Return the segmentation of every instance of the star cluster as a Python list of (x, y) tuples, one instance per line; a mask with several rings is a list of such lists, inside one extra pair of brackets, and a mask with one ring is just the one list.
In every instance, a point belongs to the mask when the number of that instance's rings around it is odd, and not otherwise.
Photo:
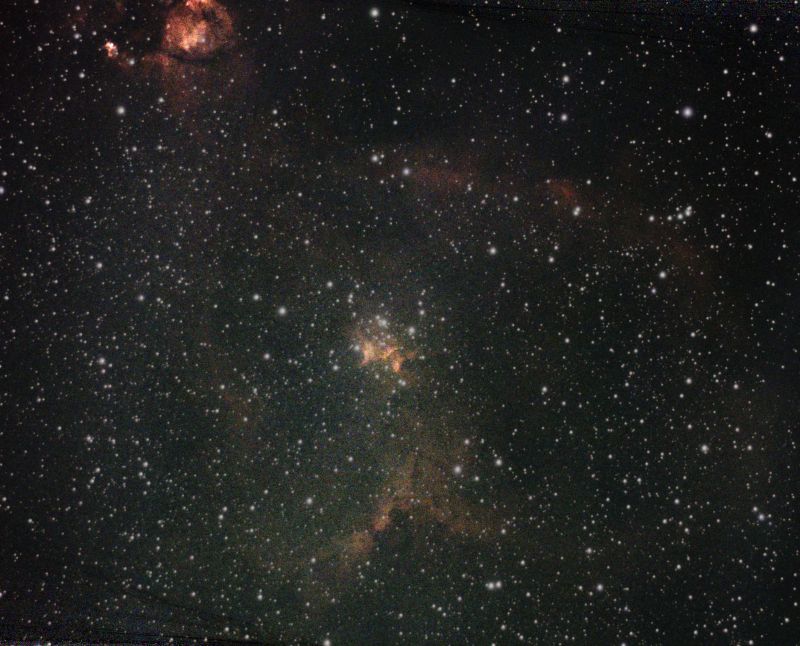
[(0, 327), (0, 640), (365, 644), (791, 644), (798, 639), (797, 426), (798, 354), (797, 7), (787, 4), (614, 2), (251, 2), (243, 0), (129, 0), (69, 2), (14, 0), (0, 24), (6, 42), (0, 136)]

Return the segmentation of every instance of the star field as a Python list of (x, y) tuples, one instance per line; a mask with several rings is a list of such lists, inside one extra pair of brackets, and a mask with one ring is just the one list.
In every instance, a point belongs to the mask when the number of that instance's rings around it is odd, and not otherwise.
[(798, 379), (798, 8), (796, 3), (371, 2), (176, 0), (12, 1), (0, 15), (4, 46), (0, 123), (0, 639), (15, 643), (562, 644), (798, 644), (797, 419)]

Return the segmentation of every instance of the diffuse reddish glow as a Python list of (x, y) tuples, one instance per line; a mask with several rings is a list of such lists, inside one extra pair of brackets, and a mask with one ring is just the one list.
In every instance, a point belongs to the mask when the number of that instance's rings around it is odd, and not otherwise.
[[(175, 2), (165, 0), (166, 10), (162, 15), (163, 29), (158, 48), (144, 51), (143, 43), (134, 39), (127, 45), (108, 39), (103, 46), (104, 55), (125, 73), (144, 78), (153, 78), (160, 84), (163, 94), (162, 100), (170, 111), (194, 117), (201, 113), (211, 100), (226, 99), (238, 94), (251, 79), (250, 61), (248, 57), (224, 55), (236, 45), (233, 13), (218, 0), (179, 0)], [(135, 44), (140, 51), (136, 56), (127, 50), (128, 45), (133, 49)], [(186, 120), (187, 125), (194, 127), (194, 120)]]
[(191, 61), (208, 60), (224, 50), (232, 46), (234, 38), (233, 20), (227, 9), (215, 0), (186, 0), (172, 9), (167, 15), (162, 42), (162, 50), (169, 55)]
[(112, 59), (116, 59), (119, 55), (119, 51), (117, 45), (111, 41), (107, 41), (104, 45), (104, 49), (108, 57)]
[(414, 352), (404, 352), (396, 345), (386, 342), (368, 340), (364, 340), (359, 345), (362, 356), (360, 365), (365, 366), (371, 363), (376, 362), (382, 363), (386, 365), (396, 374), (401, 374), (403, 364), (406, 360), (414, 357)]
[(351, 573), (352, 569), (369, 558), (380, 535), (390, 529), (395, 518), (395, 512), (404, 512), (413, 523), (420, 524), (438, 524), (451, 534), (475, 540), (482, 540), (494, 535), (500, 530), (501, 524), (489, 511), (475, 506), (459, 496), (450, 493), (450, 482), (454, 472), (447, 466), (443, 451), (430, 447), (424, 453), (416, 452), (410, 454), (402, 464), (395, 468), (385, 486), (365, 529), (356, 530), (334, 542), (334, 551), (324, 550), (323, 560), (333, 559), (334, 569), (337, 578), (344, 579)]
[(567, 206), (573, 206), (579, 203), (580, 200), (577, 188), (572, 182), (567, 179), (554, 179), (547, 180), (546, 184), (548, 192), (555, 200), (563, 202)]
[(415, 357), (417, 353), (403, 349), (395, 338), (378, 325), (372, 325), (364, 331), (359, 331), (356, 335), (357, 349), (361, 355), (360, 365), (363, 367), (373, 363), (383, 364), (396, 374), (401, 374), (404, 362)]
[[(462, 539), (481, 541), (499, 535), (505, 524), (493, 510), (471, 502), (459, 493), (455, 480), (461, 476), (466, 465), (472, 461), (471, 442), (459, 438), (449, 413), (420, 420), (413, 414), (403, 418), (401, 435), (410, 443), (399, 457), (391, 450), (383, 457), (390, 460), (386, 479), (375, 497), (371, 512), (351, 529), (318, 551), (311, 562), (320, 564), (314, 575), (329, 599), (339, 586), (345, 585), (355, 571), (371, 558), (377, 544), (388, 537), (394, 525), (403, 517), (415, 527), (436, 525), (452, 536)], [(356, 333), (357, 349), (361, 356), (360, 365), (378, 364), (386, 367), (396, 374), (402, 371), (404, 361), (415, 356), (415, 352), (406, 350), (388, 330), (388, 322), (377, 317)]]

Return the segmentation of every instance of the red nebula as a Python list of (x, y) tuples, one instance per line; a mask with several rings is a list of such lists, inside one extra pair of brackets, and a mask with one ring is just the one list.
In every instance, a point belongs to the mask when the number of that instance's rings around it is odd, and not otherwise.
[(115, 43), (111, 41), (107, 41), (104, 45), (104, 49), (108, 57), (112, 59), (116, 59), (119, 55), (119, 50)]
[(173, 7), (167, 16), (162, 43), (162, 51), (171, 56), (188, 61), (206, 61), (232, 46), (234, 38), (233, 20), (227, 9), (215, 0), (186, 0)]

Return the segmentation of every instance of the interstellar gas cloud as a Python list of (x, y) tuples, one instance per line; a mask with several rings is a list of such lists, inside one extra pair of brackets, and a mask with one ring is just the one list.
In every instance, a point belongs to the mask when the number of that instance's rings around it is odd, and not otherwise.
[(797, 420), (798, 380), (798, 7), (788, 3), (532, 2), (245, 0), (11, 0), (0, 17), (4, 46), (0, 149), (0, 326), (0, 641), (6, 643), (505, 644), (798, 644)]

